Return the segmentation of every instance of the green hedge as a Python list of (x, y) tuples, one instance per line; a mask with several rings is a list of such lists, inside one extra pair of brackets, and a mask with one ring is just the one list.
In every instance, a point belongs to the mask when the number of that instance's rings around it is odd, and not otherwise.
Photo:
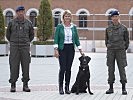
[(55, 43), (52, 41), (33, 41), (33, 45), (53, 45)]
[(0, 41), (0, 44), (7, 44), (9, 42), (5, 41)]

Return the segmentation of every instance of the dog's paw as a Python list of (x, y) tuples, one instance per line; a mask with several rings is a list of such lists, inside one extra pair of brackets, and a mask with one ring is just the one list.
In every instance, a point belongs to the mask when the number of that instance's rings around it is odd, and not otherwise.
[(94, 93), (90, 92), (89, 91), (90, 95), (94, 95), (92, 94)]
[(76, 91), (76, 95), (79, 95), (78, 91), (77, 93)]
[(87, 91), (83, 91), (83, 93), (87, 93)]

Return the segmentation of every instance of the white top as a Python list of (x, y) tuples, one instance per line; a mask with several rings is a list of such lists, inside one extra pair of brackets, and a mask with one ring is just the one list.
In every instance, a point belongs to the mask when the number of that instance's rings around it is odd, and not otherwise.
[(64, 43), (65, 44), (71, 44), (72, 42), (72, 32), (71, 27), (64, 27), (65, 38)]

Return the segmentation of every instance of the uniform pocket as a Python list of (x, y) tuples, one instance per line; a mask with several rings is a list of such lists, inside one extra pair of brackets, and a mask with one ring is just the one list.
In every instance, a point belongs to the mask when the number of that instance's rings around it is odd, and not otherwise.
[(107, 50), (107, 63), (106, 61), (107, 66), (114, 66), (114, 62), (115, 64), (114, 59), (114, 52), (110, 50)]
[(121, 59), (126, 59), (126, 51), (124, 50), (123, 49), (120, 53)]
[(120, 50), (117, 56), (118, 64), (118, 65), (122, 67), (128, 66), (127, 65), (126, 52), (125, 50), (121, 50), (121, 52)]
[(114, 57), (114, 53), (110, 50), (107, 50), (107, 56), (105, 57), (110, 58)]

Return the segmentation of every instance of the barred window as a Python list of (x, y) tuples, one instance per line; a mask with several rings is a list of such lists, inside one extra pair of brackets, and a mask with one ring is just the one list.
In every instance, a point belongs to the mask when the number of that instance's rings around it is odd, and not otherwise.
[(109, 12), (108, 21), (108, 25), (112, 24), (110, 13), (111, 15), (112, 11)]
[(30, 14), (29, 19), (32, 23), (34, 28), (35, 27), (37, 26), (37, 13), (34, 11), (33, 10)]
[(79, 27), (87, 27), (87, 13), (85, 12), (81, 12), (79, 16)]
[(132, 17), (132, 21), (131, 19), (132, 26), (131, 24), (132, 29), (132, 33), (130, 37), (131, 37), (131, 40), (133, 40), (133, 15)]
[(60, 17), (61, 12), (57, 11), (56, 13), (55, 11), (54, 18), (54, 27), (58, 27), (56, 26), (61, 23), (61, 15)]
[(9, 12), (6, 12), (5, 21), (5, 25), (7, 26), (9, 22), (13, 19), (13, 13), (11, 11), (7, 11)]

